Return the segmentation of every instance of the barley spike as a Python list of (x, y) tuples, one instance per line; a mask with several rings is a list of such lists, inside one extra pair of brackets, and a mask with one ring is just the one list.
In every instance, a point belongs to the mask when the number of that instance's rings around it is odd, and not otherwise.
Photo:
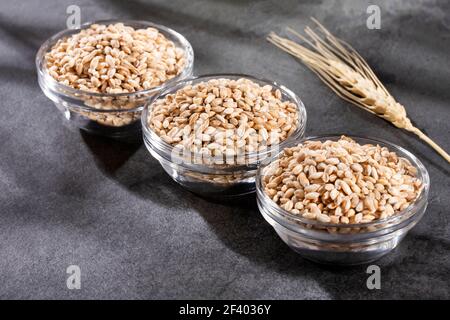
[(306, 37), (290, 28), (286, 30), (307, 45), (300, 44), (295, 41), (281, 37), (272, 32), (268, 35), (268, 41), (288, 53), (298, 58), (341, 98), (390, 122), (397, 127), (413, 133), (428, 144), (446, 160), (450, 163), (450, 155), (420, 130), (413, 125), (408, 117), (404, 106), (397, 102), (384, 86), (367, 63), (356, 50), (347, 43), (331, 34), (326, 28), (315, 19), (311, 18), (318, 27), (319, 31), (315, 32), (309, 27), (305, 28)]

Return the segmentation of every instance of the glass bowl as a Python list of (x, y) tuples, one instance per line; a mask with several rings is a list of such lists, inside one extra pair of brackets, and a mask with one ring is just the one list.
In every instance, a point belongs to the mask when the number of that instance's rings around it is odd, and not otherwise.
[[(255, 191), (255, 175), (260, 161), (275, 154), (286, 145), (301, 138), (304, 134), (306, 123), (306, 110), (298, 96), (288, 89), (273, 82), (241, 74), (213, 74), (185, 79), (173, 84), (151, 99), (143, 110), (142, 121), (144, 142), (151, 155), (158, 160), (166, 172), (177, 182), (192, 192), (208, 197), (230, 197), (244, 195)], [(296, 105), (299, 119), (296, 130), (285, 140), (262, 151), (256, 152), (247, 152), (239, 156), (239, 161), (233, 159), (234, 164), (222, 165), (209, 165), (198, 163), (191, 157), (187, 158), (179, 154), (175, 148), (161, 139), (148, 125), (147, 118), (152, 107), (153, 102), (175, 92), (183, 87), (218, 78), (223, 78), (235, 80), (242, 78), (248, 79), (262, 86), (270, 85), (275, 89), (279, 89), (282, 95), (280, 100), (292, 102)]]
[[(422, 163), (411, 153), (401, 147), (380, 139), (346, 135), (361, 144), (377, 144), (388, 148), (399, 156), (408, 159), (413, 166), (417, 168), (417, 176), (423, 183), (422, 191), (409, 207), (387, 218), (372, 221), (368, 223), (352, 224), (342, 224), (324, 223), (314, 220), (309, 220), (295, 215), (285, 210), (274, 202), (270, 198), (264, 191), (262, 183), (262, 178), (268, 165), (278, 158), (281, 153), (265, 161), (258, 170), (256, 181), (258, 207), (265, 220), (272, 226), (283, 241), (292, 249), (304, 257), (313, 261), (326, 264), (341, 265), (353, 265), (369, 263), (392, 251), (400, 242), (411, 228), (422, 218), (426, 209), (430, 183), (428, 172)], [(342, 135), (308, 137), (290, 146), (309, 140), (338, 140)]]
[[(44, 93), (56, 106), (70, 126), (78, 128), (97, 134), (118, 138), (139, 137), (141, 126), (139, 121), (142, 110), (147, 100), (156, 94), (167, 85), (174, 82), (192, 76), (194, 57), (193, 50), (189, 42), (180, 34), (169, 28), (146, 21), (135, 21), (103, 20), (83, 24), (79, 29), (66, 29), (48, 39), (40, 48), (36, 56), (36, 65), (39, 85)], [(58, 82), (49, 74), (45, 61), (45, 55), (58, 40), (79, 32), (79, 30), (87, 28), (93, 24), (113, 24), (122, 23), (137, 29), (151, 27), (156, 29), (160, 32), (177, 47), (183, 49), (185, 53), (185, 65), (182, 71), (175, 77), (156, 87), (131, 93), (105, 94), (79, 90)]]

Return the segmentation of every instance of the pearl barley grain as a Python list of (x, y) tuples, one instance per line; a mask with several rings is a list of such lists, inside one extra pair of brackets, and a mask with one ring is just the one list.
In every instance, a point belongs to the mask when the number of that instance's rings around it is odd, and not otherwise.
[[(324, 223), (349, 224), (365, 223), (391, 216), (405, 209), (415, 200), (422, 190), (422, 182), (416, 178), (417, 169), (406, 159), (399, 156), (385, 147), (369, 144), (362, 145), (347, 137), (343, 136), (337, 141), (307, 141), (294, 147), (285, 149), (280, 157), (264, 169), (266, 173), (263, 177), (263, 186), (266, 194), (276, 203), (291, 213), (302, 216), (307, 219), (314, 219)], [(299, 182), (296, 189), (286, 187), (296, 182)], [(282, 203), (293, 203), (287, 206)]]
[(187, 64), (185, 50), (178, 47), (155, 28), (135, 29), (122, 23), (108, 24), (94, 24), (69, 36), (59, 39), (45, 55), (44, 63), (50, 76), (60, 83), (81, 91), (76, 93), (77, 99), (83, 100), (84, 105), (94, 110), (83, 110), (77, 107), (68, 106), (71, 112), (77, 113), (104, 126), (122, 127), (133, 123), (140, 118), (141, 112), (131, 110), (142, 106), (147, 98), (153, 94), (152, 89), (181, 74)]
[(108, 25), (94, 24), (68, 37), (59, 40), (45, 56), (47, 67), (50, 75), (59, 82), (77, 89), (97, 93), (128, 93), (148, 89), (160, 85), (180, 73), (185, 63), (185, 53), (155, 28), (135, 29), (122, 23)]
[[(269, 85), (262, 86), (248, 79), (242, 78), (236, 80), (220, 78), (185, 86), (174, 93), (169, 94), (153, 103), (147, 120), (149, 127), (153, 130), (166, 142), (193, 154), (202, 154), (203, 164), (236, 164), (235, 158), (249, 153), (263, 151), (285, 140), (296, 130), (298, 123), (298, 116), (297, 105), (290, 101), (281, 101), (281, 92)], [(160, 124), (166, 122), (166, 127)]]

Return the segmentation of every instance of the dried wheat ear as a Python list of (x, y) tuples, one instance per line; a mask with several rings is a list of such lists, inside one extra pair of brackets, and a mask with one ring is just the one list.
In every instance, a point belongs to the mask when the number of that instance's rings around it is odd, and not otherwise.
[(380, 81), (366, 62), (350, 45), (334, 36), (316, 20), (312, 18), (319, 28), (319, 33), (314, 32), (309, 26), (305, 28), (306, 37), (289, 28), (286, 30), (306, 43), (310, 48), (288, 39), (279, 36), (272, 32), (268, 37), (269, 41), (286, 52), (298, 58), (308, 67), (341, 98), (390, 122), (397, 127), (412, 132), (432, 147), (446, 160), (450, 163), (450, 155), (421, 131), (412, 124), (406, 113), (404, 106), (397, 102)]

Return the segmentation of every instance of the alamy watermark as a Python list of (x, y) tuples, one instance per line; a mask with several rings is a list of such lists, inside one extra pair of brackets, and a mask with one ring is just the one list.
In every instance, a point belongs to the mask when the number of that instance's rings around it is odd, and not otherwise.
[(66, 12), (69, 16), (67, 17), (66, 24), (68, 29), (76, 29), (80, 28), (81, 22), (81, 10), (79, 6), (75, 5), (70, 5), (66, 8)]
[(375, 289), (380, 290), (381, 288), (381, 270), (379, 266), (375, 265), (371, 265), (367, 267), (366, 273), (371, 275), (367, 278), (366, 285), (369, 290), (373, 290)]
[(220, 137), (216, 136), (214, 142), (205, 147), (201, 147), (203, 131), (201, 130), (202, 122), (200, 118), (194, 126), (194, 134), (188, 133), (184, 134), (182, 141), (184, 142), (177, 145), (171, 150), (171, 162), (178, 164), (186, 163), (193, 164), (213, 164), (220, 165), (224, 164), (235, 165), (247, 165), (279, 153), (280, 151), (279, 142), (279, 135), (275, 132), (267, 133), (267, 137), (261, 135), (255, 130), (247, 134), (239, 131), (241, 129), (228, 129), (220, 133)]
[(79, 266), (77, 265), (71, 265), (66, 269), (66, 273), (69, 275), (66, 281), (67, 288), (70, 290), (77, 289), (77, 290), (81, 289), (81, 270)]
[(368, 29), (380, 29), (381, 27), (381, 11), (379, 6), (377, 5), (371, 5), (367, 7), (366, 13), (369, 14), (369, 15), (366, 21), (366, 25)]

